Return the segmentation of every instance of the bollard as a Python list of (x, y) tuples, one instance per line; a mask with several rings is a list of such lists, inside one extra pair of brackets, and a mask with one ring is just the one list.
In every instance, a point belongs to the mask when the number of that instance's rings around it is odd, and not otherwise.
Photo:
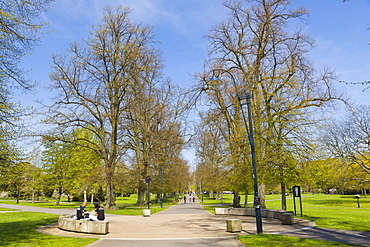
[(150, 209), (144, 209), (143, 212), (143, 216), (146, 217), (150, 217)]
[(242, 230), (242, 223), (240, 219), (228, 219), (226, 220), (227, 232), (241, 232)]

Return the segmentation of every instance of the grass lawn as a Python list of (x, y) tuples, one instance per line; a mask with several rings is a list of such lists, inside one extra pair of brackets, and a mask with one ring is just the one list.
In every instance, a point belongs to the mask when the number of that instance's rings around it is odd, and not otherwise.
[[(120, 197), (116, 199), (116, 204), (119, 210), (106, 210), (106, 213), (121, 215), (141, 215), (143, 214), (142, 210), (148, 208), (148, 206), (136, 206), (135, 204), (137, 200), (137, 196), (138, 195), (134, 194), (129, 197), (123, 197), (125, 198)], [(31, 201), (19, 201), (19, 205), (27, 206), (42, 207), (55, 209), (70, 208), (76, 208), (81, 205), (81, 202), (72, 202), (68, 203), (66, 200), (62, 200), (59, 206), (55, 206), (55, 201), (51, 200), (50, 201), (36, 202), (32, 203)], [(164, 210), (171, 206), (175, 205), (177, 203), (173, 203), (174, 198), (169, 198), (171, 199), (163, 200), (162, 209), (159, 203), (152, 203), (151, 208), (151, 214), (153, 214)], [(0, 200), (0, 203), (16, 205), (16, 200)], [(86, 208), (90, 212), (94, 207), (90, 202)], [(155, 201), (155, 195), (152, 195), (152, 201)]]
[[(58, 222), (58, 215), (30, 212), (0, 213), (0, 246), (51, 246), (55, 247), (62, 246), (75, 247), (85, 246), (97, 240), (97, 238), (71, 238), (51, 235), (40, 233), (36, 229), (41, 226)], [(121, 209), (117, 210), (106, 210), (107, 213), (126, 215), (142, 215), (142, 210), (147, 208), (147, 206), (137, 207), (135, 205), (137, 198), (135, 194), (127, 198), (117, 198), (117, 206)], [(59, 206), (55, 206), (55, 201), (43, 202), (20, 201), (18, 205), (42, 207), (58, 209), (59, 208), (76, 208), (82, 203), (78, 202), (70, 202), (62, 201)], [(164, 210), (170, 206), (174, 205), (173, 199), (169, 199), (163, 202), (163, 208), (161, 208), (159, 204), (153, 203), (151, 206), (151, 214)], [(0, 203), (9, 204), (16, 204), (16, 200), (0, 200)], [(0, 208), (0, 211), (15, 211), (7, 208)], [(93, 205), (89, 204), (87, 210), (93, 209)]]
[(0, 211), (16, 211), (18, 210), (5, 208), (0, 207)]
[[(360, 203), (361, 207), (358, 209), (357, 202), (352, 196), (332, 195), (319, 195), (303, 194), (302, 200), (303, 212), (303, 217), (300, 216), (299, 209), (299, 198), (296, 198), (297, 210), (297, 218), (301, 218), (310, 220), (316, 223), (318, 227), (322, 227), (347, 230), (370, 231), (370, 198), (361, 198)], [(36, 229), (37, 227), (57, 222), (58, 216), (50, 214), (27, 212), (10, 212), (8, 213), (1, 213), (0, 230), (0, 246), (85, 246), (95, 241), (97, 239), (76, 238), (72, 238), (56, 236), (39, 233)], [(247, 235), (238, 237), (245, 246), (311, 246), (358, 246), (353, 245), (331, 242), (275, 235), (262, 234), (260, 235)], [(114, 211), (106, 211), (109, 213), (131, 215), (141, 215), (143, 210), (148, 206), (138, 207), (134, 205), (136, 201), (136, 195), (132, 195), (128, 198), (117, 198), (117, 206), (121, 209)], [(80, 203), (74, 202), (68, 203), (63, 201), (60, 206), (55, 206), (53, 202), (42, 202), (35, 203), (20, 201), (20, 205), (54, 208), (76, 208)], [(204, 208), (213, 213), (215, 208), (220, 206), (216, 204), (223, 204), (232, 203), (232, 195), (223, 195), (223, 202), (204, 196)], [(266, 195), (266, 206), (270, 209), (281, 209), (280, 195)], [(164, 208), (160, 208), (159, 204), (153, 204), (151, 207), (151, 214), (163, 210), (173, 204), (173, 200), (170, 199), (163, 203)], [(293, 211), (293, 201), (291, 197), (287, 202), (288, 210)], [(9, 201), (2, 200), (0, 203), (16, 204), (15, 200)], [(252, 201), (253, 197), (249, 196), (247, 201)], [(0, 208), (0, 211), (8, 211), (8, 209)], [(90, 204), (87, 210), (94, 208)], [(247, 206), (252, 206), (251, 202)]]
[(246, 246), (251, 247), (249, 246), (268, 247), (285, 247), (289, 246), (308, 247), (313, 247), (340, 246), (338, 247), (345, 246), (358, 246), (360, 245), (349, 244), (345, 244), (336, 242), (316, 240), (301, 238), (285, 236), (265, 234), (259, 235), (247, 235), (238, 237), (241, 242)]
[(56, 223), (58, 219), (58, 215), (30, 212), (12, 212), (8, 213), (1, 213), (0, 230), (0, 246), (41, 246), (66, 247), (64, 246), (75, 247), (85, 246), (97, 240), (97, 238), (74, 238), (57, 236), (40, 233), (36, 229), (41, 226)]
[[(328, 195), (318, 194), (314, 195), (310, 194), (302, 194), (302, 205), (303, 217), (300, 216), (300, 207), (299, 198), (296, 198), (297, 219), (298, 218), (306, 219), (315, 222), (318, 227), (347, 230), (362, 231), (370, 231), (370, 198), (360, 197), (360, 208), (358, 208), (357, 200), (351, 195)], [(266, 207), (269, 209), (281, 209), (280, 195), (266, 195)], [(204, 208), (214, 214), (214, 208), (219, 206), (213, 206), (216, 204), (220, 204), (222, 201), (204, 197)], [(294, 203), (292, 198), (288, 196), (287, 205), (287, 211), (294, 211)], [(223, 203), (232, 203), (232, 195), (223, 195), (224, 196)], [(249, 201), (253, 201), (253, 196), (249, 196)], [(252, 202), (248, 206), (252, 207)], [(244, 198), (242, 196), (242, 203)]]

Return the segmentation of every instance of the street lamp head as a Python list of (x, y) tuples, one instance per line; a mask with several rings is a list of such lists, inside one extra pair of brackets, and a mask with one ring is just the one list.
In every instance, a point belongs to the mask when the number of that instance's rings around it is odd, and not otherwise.
[(214, 74), (210, 79), (210, 80), (206, 82), (208, 84), (206, 85), (213, 86), (218, 86), (224, 83), (223, 82), (223, 81), (216, 76)]

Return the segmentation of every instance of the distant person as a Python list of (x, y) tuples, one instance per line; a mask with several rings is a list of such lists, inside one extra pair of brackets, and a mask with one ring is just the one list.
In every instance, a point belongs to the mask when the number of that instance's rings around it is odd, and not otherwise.
[(193, 202), (195, 202), (195, 196), (193, 196)]
[(186, 196), (184, 194), (184, 202), (186, 205)]

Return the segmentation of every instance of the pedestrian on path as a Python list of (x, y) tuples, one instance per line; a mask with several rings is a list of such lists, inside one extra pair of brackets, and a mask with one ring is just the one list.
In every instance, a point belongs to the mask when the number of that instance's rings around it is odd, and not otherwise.
[(184, 194), (184, 202), (186, 205), (186, 196)]

